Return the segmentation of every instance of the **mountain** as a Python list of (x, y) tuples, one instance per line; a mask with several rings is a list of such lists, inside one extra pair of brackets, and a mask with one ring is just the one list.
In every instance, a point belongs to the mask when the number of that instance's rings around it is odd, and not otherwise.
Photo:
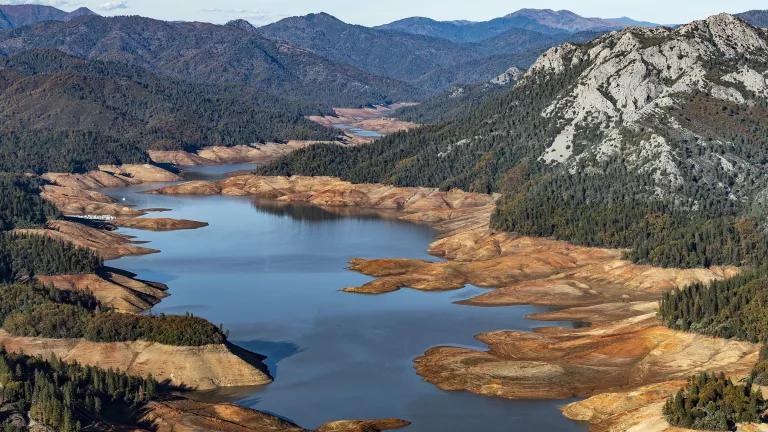
[(260, 28), (257, 31), (267, 38), (288, 43), (311, 51), (321, 56), (335, 61), (354, 65), (369, 72), (411, 82), (438, 68), (457, 64), (482, 57), (481, 55), (466, 47), (442, 39), (373, 29), (357, 25), (350, 25), (328, 14), (321, 13), (288, 18)]
[(0, 5), (0, 30), (11, 29), (34, 24), (45, 21), (69, 21), (80, 16), (95, 15), (95, 13), (86, 8), (80, 8), (71, 12), (66, 12), (50, 6), (30, 4), (24, 5)]
[(508, 15), (483, 22), (455, 21), (438, 21), (421, 17), (407, 18), (377, 27), (381, 29), (441, 38), (456, 42), (478, 42), (499, 35), (512, 29), (522, 29), (550, 35), (562, 33), (593, 32), (603, 32), (633, 26), (644, 26), (655, 27), (655, 24), (635, 21), (629, 18), (606, 19), (596, 18), (584, 18), (572, 12), (563, 10), (559, 11), (536, 9), (523, 9)]
[(425, 185), (505, 194), (492, 223), (496, 228), (528, 235), (549, 236), (581, 244), (628, 248), (627, 256), (637, 262), (680, 267), (754, 263), (766, 260), (768, 197), (768, 33), (724, 13), (672, 29), (664, 28), (631, 28), (607, 34), (584, 45), (565, 44), (546, 51), (512, 89), (490, 97), (468, 116), (385, 138), (355, 150), (326, 145), (296, 153), (263, 170), (266, 174), (332, 174), (358, 182), (384, 182), (402, 185)]
[(736, 16), (748, 23), (756, 27), (763, 28), (768, 28), (768, 10), (753, 10), (737, 14)]
[[(370, 73), (404, 81), (431, 93), (438, 93), (457, 84), (483, 82), (495, 77), (513, 65), (528, 67), (545, 49), (568, 40), (578, 41), (586, 40), (583, 33), (548, 35), (527, 29), (512, 28), (492, 38), (476, 43), (458, 43), (439, 38), (371, 28), (348, 24), (328, 14), (320, 13), (296, 17), (290, 17), (255, 30), (264, 37), (308, 50), (320, 56), (364, 70)], [(241, 28), (248, 28), (248, 23), (231, 23)]]
[(83, 16), (68, 22), (47, 22), (0, 32), (0, 55), (8, 56), (33, 48), (56, 49), (81, 58), (124, 62), (142, 67), (156, 74), (206, 84), (234, 84), (250, 86), (286, 98), (311, 101), (324, 106), (349, 106), (398, 100), (409, 100), (420, 96), (420, 91), (402, 82), (370, 74), (351, 66), (330, 61), (306, 50), (284, 43), (269, 40), (247, 29), (203, 23), (167, 22), (140, 17), (115, 17)]
[(192, 149), (210, 145), (230, 145), (293, 139), (333, 139), (336, 133), (306, 120), (301, 114), (306, 108), (246, 87), (195, 84), (155, 75), (139, 67), (121, 63), (78, 59), (56, 50), (30, 50), (0, 61), (0, 171), (81, 171), (95, 167), (99, 163), (144, 162), (146, 149)]
[(478, 109), (482, 108), (488, 99), (505, 91), (522, 77), (524, 72), (516, 66), (512, 66), (499, 75), (485, 82), (457, 85), (417, 105), (401, 108), (396, 111), (392, 116), (402, 120), (423, 124), (435, 124), (457, 119), (469, 117)]

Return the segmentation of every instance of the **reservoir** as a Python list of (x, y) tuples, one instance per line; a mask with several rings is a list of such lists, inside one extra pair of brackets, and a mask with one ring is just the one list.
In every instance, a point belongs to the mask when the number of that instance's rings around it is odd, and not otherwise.
[[(333, 419), (402, 418), (412, 422), (407, 432), (448, 431), (584, 431), (586, 426), (565, 419), (558, 409), (569, 401), (513, 401), (457, 392), (445, 392), (422, 380), (414, 371), (412, 361), (437, 344), (486, 348), (472, 337), (479, 332), (504, 329), (528, 330), (545, 324), (524, 319), (526, 315), (540, 309), (527, 306), (483, 308), (453, 304), (484, 291), (476, 286), (448, 292), (428, 293), (407, 289), (374, 297), (340, 292), (341, 288), (362, 284), (370, 278), (345, 269), (349, 259), (399, 257), (437, 260), (425, 252), (435, 233), (430, 228), (382, 218), (361, 210), (342, 217), (315, 207), (284, 205), (242, 197), (194, 197), (150, 195), (139, 193), (160, 185), (145, 185), (106, 191), (140, 208), (167, 208), (173, 210), (153, 215), (209, 222), (210, 226), (193, 231), (153, 232), (123, 229), (119, 231), (150, 242), (148, 246), (163, 251), (158, 254), (117, 259), (106, 264), (136, 273), (139, 278), (168, 283), (171, 296), (155, 307), (153, 313), (182, 314), (189, 312), (226, 327), (232, 342), (264, 356), (275, 382), (264, 387), (228, 389), (196, 395), (209, 401), (228, 401), (281, 416), (304, 427), (316, 427)], [(227, 172), (247, 169), (253, 166), (195, 167), (184, 174), (189, 178), (215, 178)]]

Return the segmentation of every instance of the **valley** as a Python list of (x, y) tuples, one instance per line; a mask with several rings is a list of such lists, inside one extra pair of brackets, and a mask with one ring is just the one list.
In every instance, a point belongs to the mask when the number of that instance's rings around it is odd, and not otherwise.
[(242, 9), (173, 12), (219, 17), (211, 22), (141, 16), (131, 1), (83, 6), (68, 12), (51, 6), (15, 3), (0, 6), (0, 429), (9, 432), (159, 431), (330, 432), (520, 430), (622, 432), (763, 431), (768, 413), (768, 266), (768, 166), (765, 125), (768, 114), (768, 11), (712, 11), (693, 19), (690, 11), (658, 11), (668, 25), (628, 18), (593, 17), (565, 10), (523, 8), (498, 18), (450, 21), (402, 15), (389, 24), (355, 25), (359, 7), (293, 16), (273, 10), (260, 19)]

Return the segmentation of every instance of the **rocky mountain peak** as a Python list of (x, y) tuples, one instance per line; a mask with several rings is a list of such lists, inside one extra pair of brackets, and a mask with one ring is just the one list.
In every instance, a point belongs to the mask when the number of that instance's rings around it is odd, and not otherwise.
[[(540, 156), (541, 162), (583, 167), (585, 161), (600, 161), (619, 154), (635, 170), (655, 173), (663, 191), (683, 183), (679, 163), (671, 141), (682, 135), (693, 141), (703, 139), (697, 128), (686, 129), (672, 113), (707, 109), (706, 105), (742, 106), (746, 109), (768, 98), (768, 36), (762, 31), (729, 14), (721, 14), (674, 29), (662, 28), (631, 28), (607, 34), (585, 45), (568, 44), (550, 49), (541, 56), (517, 85), (551, 81), (554, 75), (561, 75), (566, 83), (561, 93), (541, 112), (541, 116), (552, 120), (559, 132)], [(585, 135), (602, 138), (586, 143), (581, 141)], [(636, 141), (633, 145), (627, 145), (629, 135)]]
[(695, 21), (678, 29), (676, 33), (692, 39), (712, 40), (721, 54), (729, 58), (739, 55), (764, 54), (768, 49), (768, 45), (762, 32), (736, 17), (728, 14), (723, 13), (700, 21)]
[(225, 25), (231, 27), (250, 32), (255, 32), (257, 28), (248, 21), (244, 19), (238, 19), (227, 22)]
[(491, 82), (489, 83), (501, 86), (505, 86), (518, 81), (523, 74), (523, 71), (516, 66), (512, 66), (503, 73), (489, 81)]

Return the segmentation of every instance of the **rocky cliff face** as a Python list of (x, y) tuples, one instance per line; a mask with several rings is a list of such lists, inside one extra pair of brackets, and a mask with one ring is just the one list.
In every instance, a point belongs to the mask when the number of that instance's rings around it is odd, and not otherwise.
[[(673, 193), (683, 185), (684, 163), (701, 172), (701, 178), (725, 194), (733, 193), (735, 198), (742, 198), (756, 191), (744, 186), (744, 179), (736, 175), (730, 186), (715, 181), (714, 170), (750, 173), (762, 170), (759, 160), (744, 157), (739, 147), (744, 144), (734, 137), (739, 127), (733, 119), (743, 123), (764, 121), (763, 109), (768, 97), (768, 38), (765, 31), (753, 27), (731, 15), (721, 14), (671, 30), (666, 28), (633, 28), (609, 34), (583, 46), (568, 44), (550, 50), (542, 55), (523, 78), (520, 84), (570, 75), (569, 84), (540, 114), (551, 121), (557, 130), (554, 138), (539, 156), (540, 161), (549, 164), (564, 164), (572, 170), (594, 169), (602, 162), (615, 156), (623, 158), (631, 170), (653, 174), (658, 194)], [(716, 106), (722, 114), (711, 120), (721, 123), (719, 133), (714, 133), (707, 124), (707, 107)], [(680, 152), (692, 146), (697, 154), (688, 157)], [(600, 136), (602, 140), (586, 140), (587, 135)], [(735, 129), (733, 139), (729, 139), (731, 129)]]

